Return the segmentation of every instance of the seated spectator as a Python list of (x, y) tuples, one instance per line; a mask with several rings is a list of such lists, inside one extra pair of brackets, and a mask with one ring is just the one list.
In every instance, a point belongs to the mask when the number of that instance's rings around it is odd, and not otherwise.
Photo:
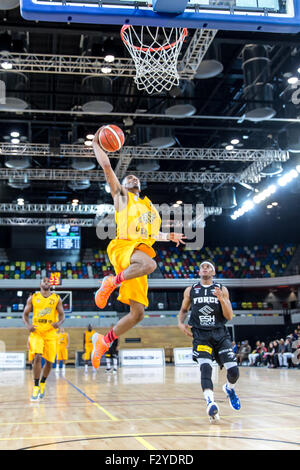
[(244, 340), (246, 341), (243, 341), (240, 349), (238, 353), (237, 354), (237, 361), (238, 365), (242, 365), (243, 361), (248, 360), (248, 357), (251, 351), (251, 348), (248, 342), (248, 340)]
[(275, 368), (279, 367), (278, 356), (279, 344), (279, 340), (275, 340), (274, 339), (273, 344), (275, 350), (274, 357), (274, 366)]
[(258, 358), (259, 354), (260, 345), (261, 345), (260, 341), (257, 341), (256, 343), (256, 347), (249, 356), (249, 366), (254, 366), (255, 364), (256, 359)]
[(295, 340), (299, 339), (298, 328), (296, 328), (292, 334), (293, 341), (297, 341)]
[(261, 365), (265, 365), (267, 359), (265, 353), (266, 355), (267, 350), (266, 346), (264, 342), (261, 342), (258, 351), (258, 356), (255, 360), (255, 361), (254, 365), (257, 366)]
[(234, 342), (236, 341), (232, 341), (232, 348), (234, 353), (236, 354), (238, 351), (238, 345)]
[(283, 354), (283, 367), (289, 367), (288, 362), (289, 358), (291, 360), (293, 356), (292, 349), (292, 342), (290, 338), (288, 337), (287, 337), (284, 344), (285, 348), (285, 350)]
[(267, 359), (268, 368), (275, 368), (275, 360), (276, 342), (274, 345), (273, 341), (271, 341), (268, 346), (267, 351), (265, 354), (265, 355)]
[(277, 354), (277, 356), (279, 367), (282, 367), (283, 365), (283, 355), (285, 351), (285, 344), (284, 339), (280, 339), (279, 341), (278, 350), (276, 354)]

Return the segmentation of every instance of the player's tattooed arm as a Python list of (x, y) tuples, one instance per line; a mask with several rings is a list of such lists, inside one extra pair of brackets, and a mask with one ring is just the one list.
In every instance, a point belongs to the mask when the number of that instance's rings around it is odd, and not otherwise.
[(185, 289), (182, 303), (178, 317), (178, 326), (180, 329), (186, 336), (193, 337), (193, 336), (190, 330), (191, 328), (192, 327), (184, 323), (187, 317), (190, 307), (191, 302), (190, 297), (190, 295), (191, 287), (189, 287)]

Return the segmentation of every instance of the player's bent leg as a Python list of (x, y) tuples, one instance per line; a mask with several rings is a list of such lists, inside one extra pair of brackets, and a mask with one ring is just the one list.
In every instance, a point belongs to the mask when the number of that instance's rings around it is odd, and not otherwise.
[(104, 277), (101, 286), (98, 290), (95, 295), (95, 302), (99, 309), (103, 309), (106, 305), (109, 298), (112, 293), (122, 282), (140, 277), (151, 274), (155, 270), (157, 266), (156, 262), (148, 255), (142, 251), (137, 248), (133, 253), (130, 259), (130, 265), (123, 271), (116, 276), (111, 275)]
[(201, 383), (202, 389), (203, 391), (207, 389), (213, 390), (212, 373), (212, 367), (211, 363), (206, 363), (206, 362), (200, 364), (201, 379)]
[(33, 373), (34, 379), (39, 379), (40, 377), (42, 367), (41, 364), (41, 356), (40, 354), (36, 354), (34, 355), (33, 364)]
[(99, 368), (102, 356), (106, 353), (109, 348), (111, 342), (130, 329), (138, 323), (144, 318), (144, 310), (145, 306), (137, 301), (130, 300), (130, 311), (127, 315), (120, 319), (113, 329), (109, 331), (107, 335), (103, 335), (95, 333), (92, 338), (93, 345), (92, 360), (92, 364), (95, 369)]
[(118, 322), (113, 329), (114, 329), (115, 335), (118, 337), (123, 334), (130, 329), (143, 320), (144, 316), (144, 314), (145, 306), (139, 302), (133, 301), (135, 300), (130, 300), (130, 312), (118, 321)]
[(138, 249), (135, 249), (130, 259), (130, 266), (123, 271), (125, 281), (146, 275), (148, 275), (155, 271), (157, 265), (156, 261), (144, 252)]
[(53, 363), (47, 360), (46, 361), (45, 365), (43, 369), (42, 378), (40, 382), (40, 389), (39, 398), (42, 399), (44, 398), (45, 394), (46, 380), (48, 377), (51, 371), (53, 364)]
[(40, 354), (36, 354), (34, 355), (33, 364), (33, 369), (34, 385), (32, 395), (30, 400), (34, 402), (34, 401), (38, 401), (40, 392), (40, 387), (39, 383), (41, 372), (41, 356)]
[(212, 377), (212, 359), (203, 359), (199, 358), (198, 362), (200, 365), (201, 381), (201, 385), (203, 392), (203, 394), (207, 404), (207, 407), (206, 411), (208, 415), (211, 424), (218, 422), (220, 419), (219, 412), (219, 408), (217, 404), (214, 400), (213, 386)]

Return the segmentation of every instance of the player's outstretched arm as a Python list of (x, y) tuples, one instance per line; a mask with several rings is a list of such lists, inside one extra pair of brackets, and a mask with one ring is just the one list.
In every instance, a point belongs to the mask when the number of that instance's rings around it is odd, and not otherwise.
[(191, 303), (190, 296), (191, 287), (185, 288), (184, 295), (181, 307), (178, 317), (178, 326), (180, 329), (186, 336), (193, 337), (193, 336), (190, 330), (190, 326), (184, 323), (186, 319), (190, 306)]
[(99, 164), (102, 168), (104, 172), (106, 180), (110, 188), (113, 199), (116, 195), (121, 195), (124, 190), (120, 182), (111, 166), (110, 161), (106, 153), (104, 152), (99, 143), (99, 133), (100, 129), (99, 128), (94, 137), (93, 142), (93, 148), (95, 156)]

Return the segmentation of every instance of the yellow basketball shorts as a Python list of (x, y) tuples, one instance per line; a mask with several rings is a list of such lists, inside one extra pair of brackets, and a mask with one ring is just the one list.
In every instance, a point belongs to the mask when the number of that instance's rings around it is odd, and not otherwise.
[(65, 361), (68, 360), (68, 349), (66, 347), (62, 347), (58, 346), (57, 351), (57, 361), (61, 361), (61, 360)]
[(86, 361), (88, 361), (90, 359), (93, 349), (93, 345), (92, 343), (90, 344), (85, 345), (85, 351), (83, 355), (82, 354), (82, 359)]
[(37, 329), (34, 332), (30, 333), (29, 339), (30, 345), (30, 350), (32, 355), (39, 354), (47, 361), (53, 363), (55, 362), (55, 358), (57, 353), (57, 338), (56, 331), (53, 329), (49, 331), (43, 332)]
[[(140, 241), (131, 241), (119, 239), (115, 239), (110, 242), (107, 248), (108, 257), (115, 270), (116, 274), (118, 274), (127, 268), (130, 264), (131, 257), (135, 249), (138, 249), (144, 252), (153, 259), (156, 255), (156, 254), (152, 247)], [(145, 275), (131, 280), (123, 281), (119, 289), (119, 293), (118, 300), (123, 303), (130, 305), (130, 300), (138, 302), (142, 304), (147, 308), (149, 304), (148, 299), (148, 287), (147, 276)]]

